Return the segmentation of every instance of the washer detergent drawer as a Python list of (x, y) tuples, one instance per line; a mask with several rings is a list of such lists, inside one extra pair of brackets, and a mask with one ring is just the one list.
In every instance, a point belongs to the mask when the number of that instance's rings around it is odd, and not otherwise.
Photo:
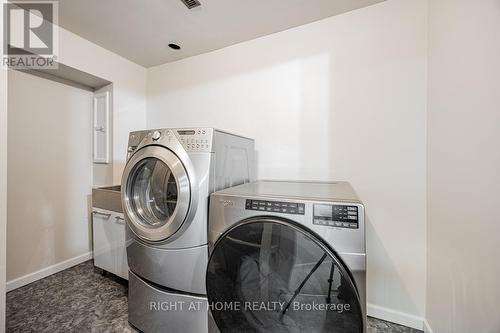
[(208, 260), (208, 245), (185, 249), (160, 249), (147, 246), (135, 240), (130, 240), (127, 249), (127, 257), (130, 270), (142, 278), (164, 287), (190, 293), (206, 295), (205, 277)]
[(207, 332), (208, 326), (207, 299), (203, 297), (199, 297), (181, 294), (174, 294), (160, 290), (148, 284), (132, 272), (129, 272), (129, 310), (128, 319), (131, 324), (143, 332), (193, 332), (200, 333)]

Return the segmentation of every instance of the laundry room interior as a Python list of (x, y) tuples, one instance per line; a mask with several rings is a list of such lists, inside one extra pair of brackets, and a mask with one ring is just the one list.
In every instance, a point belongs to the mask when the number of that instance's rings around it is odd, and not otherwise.
[[(265, 1), (219, 0), (109, 0), (1, 1), (2, 64), (0, 71), (0, 332), (144, 332), (219, 333), (229, 332), (444, 333), (499, 333), (500, 266), (494, 258), (500, 238), (499, 208), (500, 74), (500, 2), (496, 0), (269, 0)], [(31, 57), (52, 61), (40, 65), (13, 63)], [(41, 44), (32, 48), (32, 37)]]

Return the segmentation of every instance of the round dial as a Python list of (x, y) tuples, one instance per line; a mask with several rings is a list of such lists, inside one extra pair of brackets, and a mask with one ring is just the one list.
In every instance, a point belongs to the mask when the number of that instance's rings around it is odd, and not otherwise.
[(158, 131), (154, 131), (152, 135), (152, 139), (156, 141), (161, 137), (161, 133)]

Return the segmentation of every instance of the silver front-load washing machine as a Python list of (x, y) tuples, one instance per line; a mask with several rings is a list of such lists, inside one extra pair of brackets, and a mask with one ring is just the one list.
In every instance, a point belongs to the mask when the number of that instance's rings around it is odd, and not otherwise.
[(365, 217), (363, 205), (347, 182), (326, 183), (259, 181), (216, 192), (211, 195), (209, 225), (209, 246), (210, 256), (206, 278), (206, 286), (210, 312), (210, 332), (315, 332), (366, 333), (366, 298)]
[(129, 267), (129, 322), (143, 332), (202, 332), (207, 330), (207, 312), (182, 309), (187, 304), (206, 304), (205, 274), (208, 260), (207, 231), (209, 194), (215, 191), (251, 181), (253, 177), (254, 153), (254, 142), (250, 139), (209, 128), (159, 129), (130, 133), (127, 161), (122, 179), (122, 199), (127, 227), (127, 256)]

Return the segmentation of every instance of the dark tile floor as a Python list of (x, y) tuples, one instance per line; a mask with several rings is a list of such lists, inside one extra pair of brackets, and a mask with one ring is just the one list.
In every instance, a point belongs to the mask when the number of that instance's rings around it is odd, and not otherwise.
[[(107, 332), (134, 332), (127, 323), (127, 288), (126, 281), (112, 276), (102, 276), (93, 266), (92, 261), (86, 262), (13, 291), (7, 294), (7, 332), (82, 332), (102, 333)], [(368, 333), (418, 333), (419, 331), (375, 319), (369, 318)]]

